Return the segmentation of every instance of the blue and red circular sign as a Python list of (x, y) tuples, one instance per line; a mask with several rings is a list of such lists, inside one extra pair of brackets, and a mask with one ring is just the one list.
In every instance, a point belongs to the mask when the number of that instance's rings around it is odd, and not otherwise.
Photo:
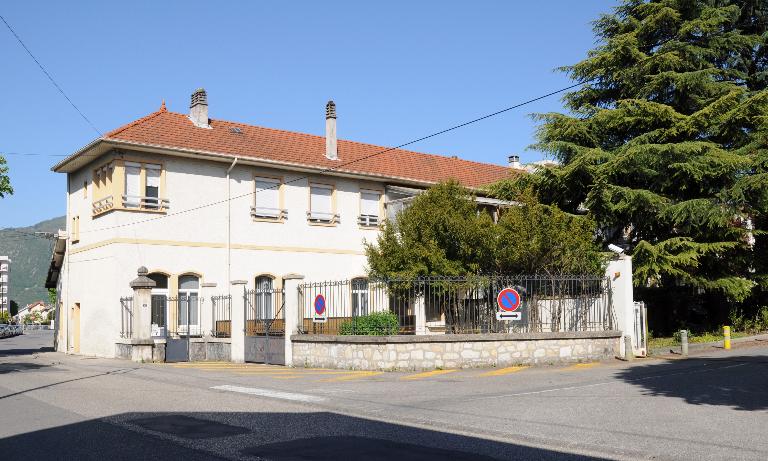
[(323, 295), (319, 294), (315, 297), (314, 302), (314, 308), (317, 315), (323, 315), (326, 309), (326, 301)]
[(498, 293), (497, 299), (497, 303), (499, 307), (502, 311), (508, 312), (512, 312), (516, 310), (520, 307), (521, 303), (521, 298), (519, 293), (515, 289), (511, 288), (505, 288)]

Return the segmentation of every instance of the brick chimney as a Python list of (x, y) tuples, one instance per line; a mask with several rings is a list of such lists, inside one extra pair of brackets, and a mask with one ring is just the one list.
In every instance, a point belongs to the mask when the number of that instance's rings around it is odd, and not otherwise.
[(198, 88), (191, 96), (189, 119), (198, 127), (203, 128), (210, 128), (208, 113), (207, 92), (202, 88)]
[(334, 102), (331, 99), (326, 105), (326, 157), (331, 160), (338, 160), (338, 153), (336, 129), (336, 107)]

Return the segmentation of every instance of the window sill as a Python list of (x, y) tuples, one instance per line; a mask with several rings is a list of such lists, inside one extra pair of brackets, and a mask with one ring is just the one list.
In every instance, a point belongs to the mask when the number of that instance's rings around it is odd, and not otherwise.
[(268, 223), (283, 224), (286, 220), (282, 218), (268, 218), (256, 217), (252, 217), (252, 221), (255, 222), (263, 222)]
[(308, 221), (309, 226), (324, 227), (337, 227), (339, 223), (331, 222), (330, 222)]
[(379, 224), (377, 225), (358, 225), (359, 229), (364, 230), (379, 230), (381, 229), (381, 225)]

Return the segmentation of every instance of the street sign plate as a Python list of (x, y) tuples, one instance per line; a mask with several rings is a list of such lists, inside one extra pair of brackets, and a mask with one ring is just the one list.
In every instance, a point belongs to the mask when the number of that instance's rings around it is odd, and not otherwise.
[(523, 321), (523, 313), (521, 308), (522, 304), (522, 300), (518, 291), (513, 288), (509, 287), (501, 290), (497, 297), (498, 310), (496, 314), (497, 320), (504, 321)]

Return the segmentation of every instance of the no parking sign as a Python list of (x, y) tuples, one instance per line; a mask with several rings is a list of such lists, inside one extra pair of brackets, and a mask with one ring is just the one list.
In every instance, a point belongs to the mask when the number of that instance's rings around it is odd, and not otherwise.
[(318, 294), (315, 298), (313, 304), (313, 322), (318, 323), (324, 323), (327, 321), (326, 310), (326, 302), (325, 298), (323, 294)]
[(522, 298), (519, 292), (514, 288), (509, 287), (501, 290), (497, 296), (497, 304), (499, 309), (496, 314), (496, 318), (499, 320), (522, 321), (523, 319)]

